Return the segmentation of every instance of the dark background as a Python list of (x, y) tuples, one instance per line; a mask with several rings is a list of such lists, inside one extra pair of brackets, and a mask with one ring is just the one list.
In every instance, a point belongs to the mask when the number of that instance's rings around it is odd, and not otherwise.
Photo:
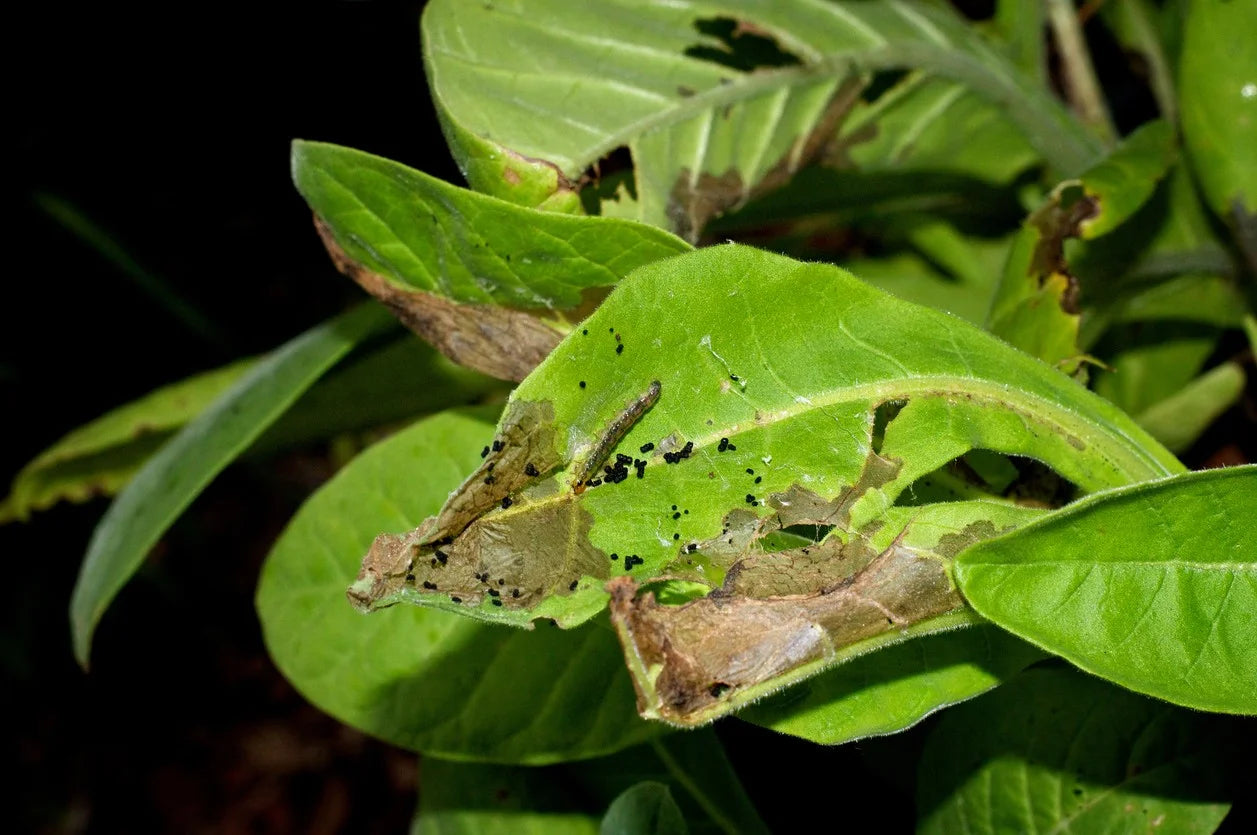
[[(397, 159), (449, 180), (460, 181), (437, 126), (423, 76), (417, 27), (422, 2), (323, 2), (292, 4), (17, 4), (5, 28), (17, 46), (6, 177), (8, 267), (0, 313), (1, 482), (65, 432), (164, 383), (276, 346), (362, 297), (359, 290), (332, 269), (288, 176), (288, 144), (295, 137), (332, 141)], [(265, 655), (251, 598), (266, 547), (303, 497), (329, 470), (319, 449), (311, 449), (268, 462), (231, 467), (198, 501), (109, 610), (96, 639), (90, 676), (76, 669), (70, 653), (67, 606), (79, 563), (105, 501), (59, 507), (0, 530), (6, 581), (0, 603), (0, 696), (3, 700), (3, 760), (18, 769), (4, 830), (23, 832), (404, 832), (414, 806), (415, 758), (361, 736), (310, 707), (281, 679)], [(40, 195), (70, 203), (211, 324), (208, 336), (178, 322), (166, 305), (39, 208)]]
[[(24, 463), (68, 431), (163, 384), (274, 347), (360, 298), (362, 293), (333, 270), (313, 231), (308, 210), (288, 181), (288, 144), (297, 137), (335, 142), (395, 159), (453, 182), (461, 182), (437, 127), (422, 72), (417, 23), (423, 2), (324, 1), (295, 4), (172, 4), (162, 10), (26, 4), (9, 19), (9, 38), (18, 43), (6, 194), (10, 254), (0, 315), (0, 399), (5, 443), (0, 447), (0, 489)], [(8, 577), (0, 601), (0, 692), (5, 760), (18, 767), (10, 822), (20, 832), (405, 832), (413, 808), (416, 758), (350, 730), (311, 707), (277, 674), (266, 655), (252, 603), (258, 570), (267, 548), (304, 497), (331, 472), (326, 450), (316, 447), (231, 467), (196, 501), (105, 615), (95, 642), (90, 676), (73, 665), (66, 608), (80, 561), (105, 501), (58, 507), (22, 524), (0, 527), (0, 552)], [(890, 777), (887, 764), (919, 743), (919, 731), (864, 746), (821, 749), (733, 721), (720, 728), (755, 800), (765, 807), (784, 797), (829, 798), (837, 784), (844, 796), (880, 809), (884, 831), (906, 831), (912, 824), (911, 788)], [(156, 290), (144, 288), (41, 208), (51, 199), (74, 207), (155, 278)], [(1235, 411), (1188, 458), (1195, 465), (1216, 457), (1252, 421)], [(200, 330), (179, 322), (162, 294), (179, 297), (208, 325)]]

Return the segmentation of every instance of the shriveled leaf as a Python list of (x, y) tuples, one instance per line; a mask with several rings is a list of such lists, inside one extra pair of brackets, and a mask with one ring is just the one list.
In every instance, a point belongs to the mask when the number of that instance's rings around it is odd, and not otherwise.
[(1184, 93), (1181, 105), (1181, 124), (1185, 144), (1193, 169), (1211, 208), (1221, 216), (1246, 225), (1257, 213), (1257, 42), (1251, 34), (1257, 30), (1257, 4), (1219, 0), (1192, 0), (1184, 20), (1183, 43), (1178, 70), (1178, 85)]
[(661, 783), (647, 781), (640, 783), (626, 790), (613, 801), (602, 820), (599, 830), (600, 835), (686, 835), (689, 831), (668, 787)]
[(490, 761), (538, 763), (599, 755), (646, 739), (657, 731), (633, 715), (633, 695), (614, 636), (604, 623), (590, 624), (578, 631), (562, 631), (549, 626), (530, 632), (497, 628), (431, 609), (400, 607), (366, 620), (353, 610), (344, 599), (345, 578), (352, 577), (361, 554), (379, 530), (405, 530), (436, 510), (493, 435), (492, 425), (470, 414), (445, 413), (419, 423), (366, 450), (304, 504), (270, 554), (259, 581), (257, 603), (267, 647), (280, 670), (312, 702), (340, 720), (393, 743), (429, 754)]
[(60, 501), (82, 502), (94, 497), (113, 495), (127, 482), (147, 459), (181, 426), (198, 414), (246, 373), (253, 361), (244, 361), (200, 374), (156, 390), (141, 398), (119, 407), (68, 434), (25, 466), (14, 479), (10, 494), (0, 510), (0, 521), (28, 518), (32, 512), (43, 510)]
[(630, 221), (563, 215), (526, 208), (450, 185), (406, 166), (358, 151), (329, 144), (297, 141), (292, 148), (293, 181), (315, 213), (322, 236), (339, 268), (394, 310), (401, 320), (454, 360), (499, 378), (519, 380), (545, 356), (568, 326), (556, 315), (583, 305), (589, 292), (609, 287), (634, 267), (689, 249), (684, 242), (656, 228)]
[[(383, 535), (375, 541), (349, 594), (365, 609), (406, 601), (522, 626), (541, 616), (574, 626), (605, 608), (610, 577), (616, 618), (647, 714), (685, 723), (704, 721), (845, 657), (956, 622), (964, 609), (947, 576), (946, 559), (963, 546), (1023, 521), (1016, 507), (997, 502), (895, 508), (895, 501), (916, 481), (975, 448), (1039, 459), (1085, 491), (1178, 472), (1182, 466), (1122, 413), (1053, 370), (960, 320), (892, 297), (831, 266), (809, 264), (731, 244), (702, 250), (639, 269), (515, 391), (484, 459), (436, 516), (405, 536)], [(835, 528), (822, 543), (770, 553), (758, 543), (771, 533), (801, 525)], [(682, 606), (664, 606), (653, 593), (637, 594), (639, 582), (684, 580), (713, 594)], [(753, 669), (734, 664), (737, 654), (759, 660)], [(675, 651), (666, 662), (654, 654), (669, 644)]]
[(80, 664), (87, 666), (92, 633), (108, 605), (168, 527), (216, 475), (270, 426), (308, 387), (356, 345), (396, 327), (391, 318), (376, 304), (367, 304), (354, 309), (306, 332), (259, 361), (147, 461), (110, 507), (95, 530), (74, 589), (70, 610), (74, 652)]
[(1222, 724), (1217, 718), (1192, 713), (1109, 686), (1102, 681), (1065, 669), (1032, 669), (987, 696), (948, 712), (928, 739), (918, 767), (918, 834), (966, 832), (978, 835), (1015, 832), (1094, 833), (1212, 833), (1230, 809), (1224, 797), (1226, 761), (1220, 757)]
[(1103, 160), (1076, 179), (1063, 181), (1055, 188), (1046, 203), (1030, 215), (1014, 243), (987, 320), (991, 331), (1019, 348), (1072, 374), (1083, 359), (1078, 337), (1081, 306), (1079, 284), (1066, 259), (1065, 242), (1071, 238), (1092, 238), (1107, 234), (1120, 225), (1150, 197), (1158, 180), (1165, 174), (1173, 160), (1174, 138), (1171, 126), (1161, 120), (1142, 126)]
[(990, 624), (977, 624), (970, 628), (931, 635), (865, 655), (820, 674), (782, 693), (740, 711), (739, 718), (820, 744), (836, 745), (871, 736), (895, 733), (912, 726), (934, 712), (993, 689), (1045, 655), (1040, 650)]
[(1202, 710), (1257, 714), (1257, 644), (1253, 642), (1257, 587), (1257, 465), (1186, 474), (1097, 494), (1010, 534), (966, 549), (956, 560), (956, 577), (963, 593), (977, 611), (1008, 630), (1088, 670), (1134, 690)]
[[(578, 7), (555, 0), (521, 0), (489, 4), (437, 1), (427, 7), (422, 25), (428, 79), (454, 153), (474, 189), (491, 193), (535, 205), (541, 194), (538, 184), (553, 180), (556, 195), (571, 192), (583, 171), (613, 150), (627, 146), (636, 170), (637, 218), (694, 238), (707, 220), (787, 177), (819, 152), (849, 105), (864, 73), (879, 69), (915, 69), (960, 83), (999, 105), (1049, 163), (1068, 175), (1081, 171), (1099, 155), (1099, 147), (1036, 80), (1025, 77), (956, 13), (936, 5), (903, 2), (817, 3), (798, 0), (769, 4), (739, 0), (689, 1), (644, 6), (627, 0)], [(522, 158), (532, 163), (523, 174), (514, 162)]]

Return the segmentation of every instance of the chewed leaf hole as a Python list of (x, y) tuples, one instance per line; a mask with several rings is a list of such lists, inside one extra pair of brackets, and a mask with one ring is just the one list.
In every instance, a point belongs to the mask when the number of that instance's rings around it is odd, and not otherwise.
[(806, 546), (820, 542), (832, 531), (834, 526), (830, 525), (793, 525), (786, 528), (771, 532), (760, 538), (756, 543), (759, 550), (768, 553), (783, 551)]
[(721, 42), (721, 47), (707, 43), (692, 45), (684, 50), (685, 55), (743, 72), (749, 72), (761, 68), (772, 68), (798, 65), (803, 63), (798, 56), (782, 48), (776, 39), (755, 24), (726, 17), (697, 19), (693, 26), (701, 34), (716, 38)]
[(861, 99), (867, 103), (873, 103), (892, 90), (902, 81), (911, 74), (908, 70), (896, 69), (876, 72), (869, 83), (861, 93)]
[(1077, 487), (1045, 464), (1033, 459), (1016, 456), (1008, 456), (985, 449), (979, 449), (968, 452), (918, 479), (900, 494), (896, 502), (897, 506), (917, 506), (939, 502), (983, 498), (1005, 498), (1027, 506), (1053, 508), (1068, 504), (1078, 493)]
[(630, 149), (626, 146), (620, 146), (609, 152), (587, 168), (580, 178), (580, 198), (586, 215), (602, 215), (605, 202), (635, 202), (638, 198), (634, 163)]
[(875, 409), (871, 440), (872, 449), (875, 454), (881, 453), (887, 425), (897, 416), (907, 403), (906, 399), (884, 402)]

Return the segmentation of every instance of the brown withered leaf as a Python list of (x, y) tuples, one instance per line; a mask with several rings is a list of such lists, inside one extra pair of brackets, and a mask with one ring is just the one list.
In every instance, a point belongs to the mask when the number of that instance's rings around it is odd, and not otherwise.
[(849, 543), (833, 537), (817, 545), (769, 554), (748, 554), (729, 569), (723, 585), (705, 597), (677, 606), (660, 605), (650, 590), (639, 596), (637, 583), (624, 576), (609, 582), (612, 618), (634, 671), (641, 714), (681, 725), (700, 724), (727, 710), (725, 703), (739, 692), (773, 682), (788, 683), (801, 671), (835, 659), (841, 650), (964, 607), (939, 556), (904, 546), (899, 539), (877, 552), (855, 535)]
[(1059, 279), (1060, 288), (1058, 302), (1065, 314), (1076, 315), (1080, 312), (1078, 280), (1070, 270), (1063, 251), (1066, 239), (1081, 237), (1081, 224), (1099, 213), (1099, 202), (1097, 198), (1087, 195), (1079, 188), (1057, 189), (1049, 201), (1030, 215), (1026, 223), (1038, 230), (1039, 236), (1032, 254), (1028, 272), (1042, 290), (1052, 279)]
[[(383, 534), (376, 538), (348, 595), (356, 607), (368, 611), (397, 603), (411, 590), (439, 591), (458, 599), (456, 603), (477, 604), (486, 596), (509, 599), (512, 609), (531, 605), (571, 577), (607, 575), (606, 557), (587, 542), (592, 519), (568, 495), (532, 506), (529, 487), (536, 487), (562, 463), (556, 448), (553, 409), (548, 402), (514, 401), (509, 408), (500, 431), (486, 450), (481, 464), (450, 497), (439, 514), (405, 535)], [(563, 550), (562, 559), (521, 559), (543, 545)], [(565, 569), (556, 573), (555, 564)]]
[(315, 226), (337, 269), (387, 306), (401, 322), (455, 362), (497, 378), (517, 382), (521, 380), (549, 354), (561, 339), (561, 334), (530, 313), (499, 306), (457, 303), (433, 294), (401, 286), (372, 271), (350, 258), (335, 240), (329, 227), (316, 215)]
[(857, 78), (848, 78), (834, 93), (825, 110), (811, 131), (797, 138), (790, 152), (772, 166), (756, 182), (746, 182), (743, 173), (735, 169), (729, 169), (719, 174), (700, 171), (696, 176), (690, 168), (680, 170), (669, 197), (667, 215), (672, 228), (679, 236), (693, 242), (698, 240), (706, 224), (726, 211), (744, 204), (751, 199), (781, 187), (801, 168), (813, 161), (819, 156), (859, 97), (864, 84)]

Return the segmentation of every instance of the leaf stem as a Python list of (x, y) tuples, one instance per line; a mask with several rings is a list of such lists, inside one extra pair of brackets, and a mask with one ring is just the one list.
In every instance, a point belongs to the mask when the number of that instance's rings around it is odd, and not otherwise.
[(1045, 0), (1048, 20), (1056, 41), (1067, 99), (1082, 121), (1108, 145), (1115, 143), (1116, 133), (1098, 82), (1072, 0)]

